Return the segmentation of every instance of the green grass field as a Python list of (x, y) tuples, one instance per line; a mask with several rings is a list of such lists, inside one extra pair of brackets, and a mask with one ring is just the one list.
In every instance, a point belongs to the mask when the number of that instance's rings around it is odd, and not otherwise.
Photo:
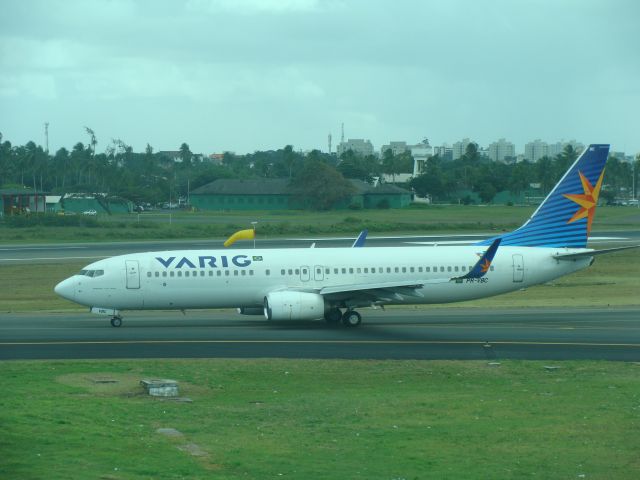
[[(0, 477), (8, 479), (254, 479), (277, 478), (312, 479), (572, 479), (637, 479), (640, 468), (640, 403), (639, 364), (615, 362), (563, 362), (558, 370), (548, 371), (541, 362), (505, 361), (498, 367), (481, 362), (417, 361), (211, 360), (92, 361), (2, 362), (3, 394), (0, 398), (1, 449)], [(191, 398), (192, 404), (161, 400), (145, 396), (137, 382), (145, 377), (175, 378), (181, 385), (181, 395)], [(171, 438), (157, 433), (157, 428), (175, 428), (182, 434)]]
[[(506, 479), (539, 478), (636, 479), (640, 470), (640, 364), (617, 362), (552, 362), (561, 368), (551, 371), (544, 368), (549, 362), (502, 361), (500, 366), (488, 366), (486, 362), (418, 361), (234, 360), (218, 359), (168, 360), (70, 361), (0, 361), (3, 394), (0, 398), (0, 479), (95, 479), (112, 480), (283, 478), (306, 479)], [(549, 284), (493, 298), (441, 307), (632, 306), (640, 305), (640, 251), (631, 250), (598, 258), (591, 268)], [(0, 315), (4, 312), (87, 311), (53, 294), (53, 285), (82, 268), (85, 262), (0, 266)], [(144, 395), (138, 382), (147, 377), (173, 378), (181, 384), (181, 395), (191, 398), (190, 403), (156, 399)], [(601, 228), (635, 228), (633, 212), (613, 208)], [(176, 428), (180, 434), (171, 438), (156, 432), (160, 428)], [(92, 232), (86, 240), (100, 240)], [(505, 215), (503, 221), (519, 223)]]
[[(20, 228), (0, 227), (0, 243), (30, 243), (110, 241), (124, 240), (204, 238), (226, 238), (237, 230), (250, 227), (252, 221), (258, 221), (258, 236), (262, 238), (309, 235), (326, 236), (356, 236), (361, 229), (368, 228), (371, 234), (392, 233), (428, 234), (433, 233), (474, 233), (507, 231), (518, 227), (534, 212), (534, 207), (515, 207), (499, 206), (489, 207), (467, 206), (413, 206), (401, 209), (316, 212), (304, 211), (261, 212), (178, 212), (172, 215), (171, 225), (167, 215), (138, 217), (136, 214), (99, 218), (96, 227), (35, 226)], [(594, 231), (636, 228), (640, 225), (640, 210), (632, 207), (599, 207), (594, 227)]]

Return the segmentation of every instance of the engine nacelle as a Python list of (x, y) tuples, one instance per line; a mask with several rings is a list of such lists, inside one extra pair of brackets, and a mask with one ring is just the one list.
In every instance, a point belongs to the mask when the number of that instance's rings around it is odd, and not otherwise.
[(237, 308), (237, 313), (244, 315), (263, 315), (264, 311), (263, 307), (241, 307)]
[(324, 317), (325, 306), (324, 299), (321, 295), (315, 293), (287, 291), (269, 293), (265, 298), (264, 303), (264, 315), (269, 320), (312, 320)]

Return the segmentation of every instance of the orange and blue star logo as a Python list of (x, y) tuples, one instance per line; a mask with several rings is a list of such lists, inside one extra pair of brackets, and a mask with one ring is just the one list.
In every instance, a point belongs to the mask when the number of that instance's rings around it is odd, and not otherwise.
[(491, 263), (488, 259), (485, 259), (480, 266), (481, 268), (481, 273), (485, 273), (489, 270)]
[(602, 184), (604, 173), (604, 168), (596, 183), (595, 187), (591, 185), (588, 179), (580, 171), (579, 173), (584, 193), (582, 194), (563, 194), (563, 196), (579, 205), (580, 207), (567, 223), (571, 223), (580, 219), (587, 218), (587, 236), (589, 236)]

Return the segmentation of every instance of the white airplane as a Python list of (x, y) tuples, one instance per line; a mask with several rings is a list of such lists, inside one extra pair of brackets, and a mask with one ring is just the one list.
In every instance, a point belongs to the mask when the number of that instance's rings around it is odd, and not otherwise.
[(493, 296), (546, 282), (592, 265), (595, 255), (635, 247), (625, 247), (596, 251), (586, 248), (602, 183), (609, 145), (590, 145), (575, 162), (531, 217), (515, 231), (469, 246), (259, 249), (235, 250), (188, 250), (139, 253), (117, 256), (95, 262), (55, 286), (55, 292), (64, 298), (89, 307), (91, 312), (111, 316), (111, 325), (118, 328), (122, 323), (121, 310), (237, 308), (240, 314), (263, 315), (269, 320), (312, 320), (324, 318), (329, 323), (341, 322), (352, 327), (361, 324), (361, 315), (354, 309), (395, 304), (426, 304), (456, 302)]

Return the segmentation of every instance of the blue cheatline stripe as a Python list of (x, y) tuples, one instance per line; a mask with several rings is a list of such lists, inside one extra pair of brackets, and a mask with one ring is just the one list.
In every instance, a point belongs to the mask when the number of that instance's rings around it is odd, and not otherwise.
[(534, 214), (524, 225), (514, 231), (477, 243), (477, 245), (490, 245), (497, 237), (502, 239), (502, 245), (518, 246), (575, 247), (586, 247), (588, 237), (587, 230), (588, 222), (585, 218), (569, 223), (570, 219), (582, 208), (579, 204), (565, 197), (565, 194), (579, 195), (586, 194), (580, 176), (580, 172), (588, 180), (592, 187), (595, 187), (605, 165), (610, 145), (602, 144), (592, 144), (586, 149), (568, 170), (566, 174), (554, 188)]

